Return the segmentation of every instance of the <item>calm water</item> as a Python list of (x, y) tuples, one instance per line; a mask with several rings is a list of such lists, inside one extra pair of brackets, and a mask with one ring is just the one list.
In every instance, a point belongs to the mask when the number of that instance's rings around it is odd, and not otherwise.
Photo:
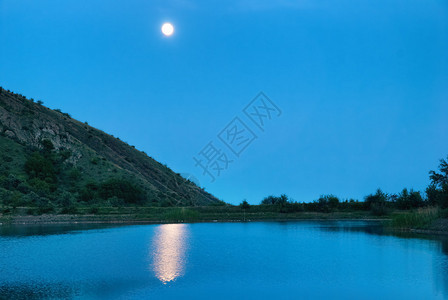
[(283, 222), (146, 225), (138, 226), (104, 227), (49, 226), (43, 227), (12, 227), (0, 226), (0, 299), (33, 299), (48, 298), (67, 299), (224, 299), (263, 298), (292, 299), (322, 298), (331, 299), (448, 299), (448, 241), (441, 238), (421, 238), (381, 234), (381, 228), (374, 223), (345, 221), (341, 222)]

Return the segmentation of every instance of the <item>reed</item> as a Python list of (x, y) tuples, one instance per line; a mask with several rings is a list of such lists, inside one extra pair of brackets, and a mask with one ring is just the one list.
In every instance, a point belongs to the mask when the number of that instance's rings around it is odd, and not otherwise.
[(424, 208), (420, 208), (416, 210), (410, 212), (397, 214), (392, 217), (392, 227), (396, 228), (405, 229), (425, 229), (429, 227), (434, 220), (438, 219), (441, 215), (441, 210), (437, 207), (428, 207)]

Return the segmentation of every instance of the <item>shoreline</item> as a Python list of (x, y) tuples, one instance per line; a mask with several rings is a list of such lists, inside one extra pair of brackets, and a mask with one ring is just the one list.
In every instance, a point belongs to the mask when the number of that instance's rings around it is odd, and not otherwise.
[(50, 215), (28, 216), (6, 216), (0, 217), (0, 226), (11, 225), (29, 225), (76, 224), (148, 224), (192, 223), (234, 223), (257, 222), (276, 222), (299, 221), (376, 221), (380, 222), (392, 220), (389, 218), (374, 218), (366, 216), (334, 216), (336, 217), (317, 215), (305, 215), (290, 217), (268, 217), (264, 218), (259, 216), (255, 218), (248, 218), (244, 219), (240, 218), (208, 218), (193, 220), (195, 219), (181, 219), (175, 220), (159, 219), (130, 216), (102, 215)]
[(438, 219), (439, 226), (434, 226), (434, 223), (426, 228), (398, 227), (391, 226), (392, 216), (374, 216), (369, 213), (349, 212), (343, 212), (323, 213), (319, 212), (283, 213), (268, 213), (256, 212), (247, 214), (235, 213), (205, 213), (190, 217), (186, 215), (167, 216), (163, 214), (137, 214), (133, 213), (123, 214), (55, 214), (29, 215), (20, 214), (16, 215), (0, 215), (0, 227), (13, 226), (27, 226), (76, 225), (102, 224), (107, 225), (155, 225), (160, 224), (193, 223), (239, 223), (262, 222), (289, 222), (312, 221), (320, 222), (325, 221), (354, 221), (377, 222), (381, 224), (385, 230), (397, 233), (405, 233), (429, 235), (448, 235), (448, 219)]

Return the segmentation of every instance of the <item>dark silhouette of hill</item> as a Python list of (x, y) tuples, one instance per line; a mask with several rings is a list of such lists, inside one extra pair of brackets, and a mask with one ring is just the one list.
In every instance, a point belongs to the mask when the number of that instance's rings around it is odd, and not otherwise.
[(196, 206), (218, 204), (222, 202), (190, 181), (185, 179), (166, 166), (117, 138), (72, 118), (69, 114), (47, 108), (42, 103), (0, 88), (0, 204), (7, 206), (38, 206), (50, 210), (61, 208), (69, 208), (78, 206), (103, 205), (117, 206), (128, 205), (163, 206)]

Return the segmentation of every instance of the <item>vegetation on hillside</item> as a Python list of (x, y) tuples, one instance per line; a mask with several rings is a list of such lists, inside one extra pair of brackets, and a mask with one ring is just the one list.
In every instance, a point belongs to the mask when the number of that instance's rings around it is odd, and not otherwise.
[(126, 143), (86, 124), (77, 121), (59, 109), (53, 110), (44, 107), (42, 101), (27, 100), (24, 96), (0, 88), (0, 213), (14, 213), (18, 207), (27, 207), (31, 213), (75, 213), (85, 208), (105, 207), (120, 206), (158, 206), (167, 207), (218, 204), (223, 203), (193, 183)]

